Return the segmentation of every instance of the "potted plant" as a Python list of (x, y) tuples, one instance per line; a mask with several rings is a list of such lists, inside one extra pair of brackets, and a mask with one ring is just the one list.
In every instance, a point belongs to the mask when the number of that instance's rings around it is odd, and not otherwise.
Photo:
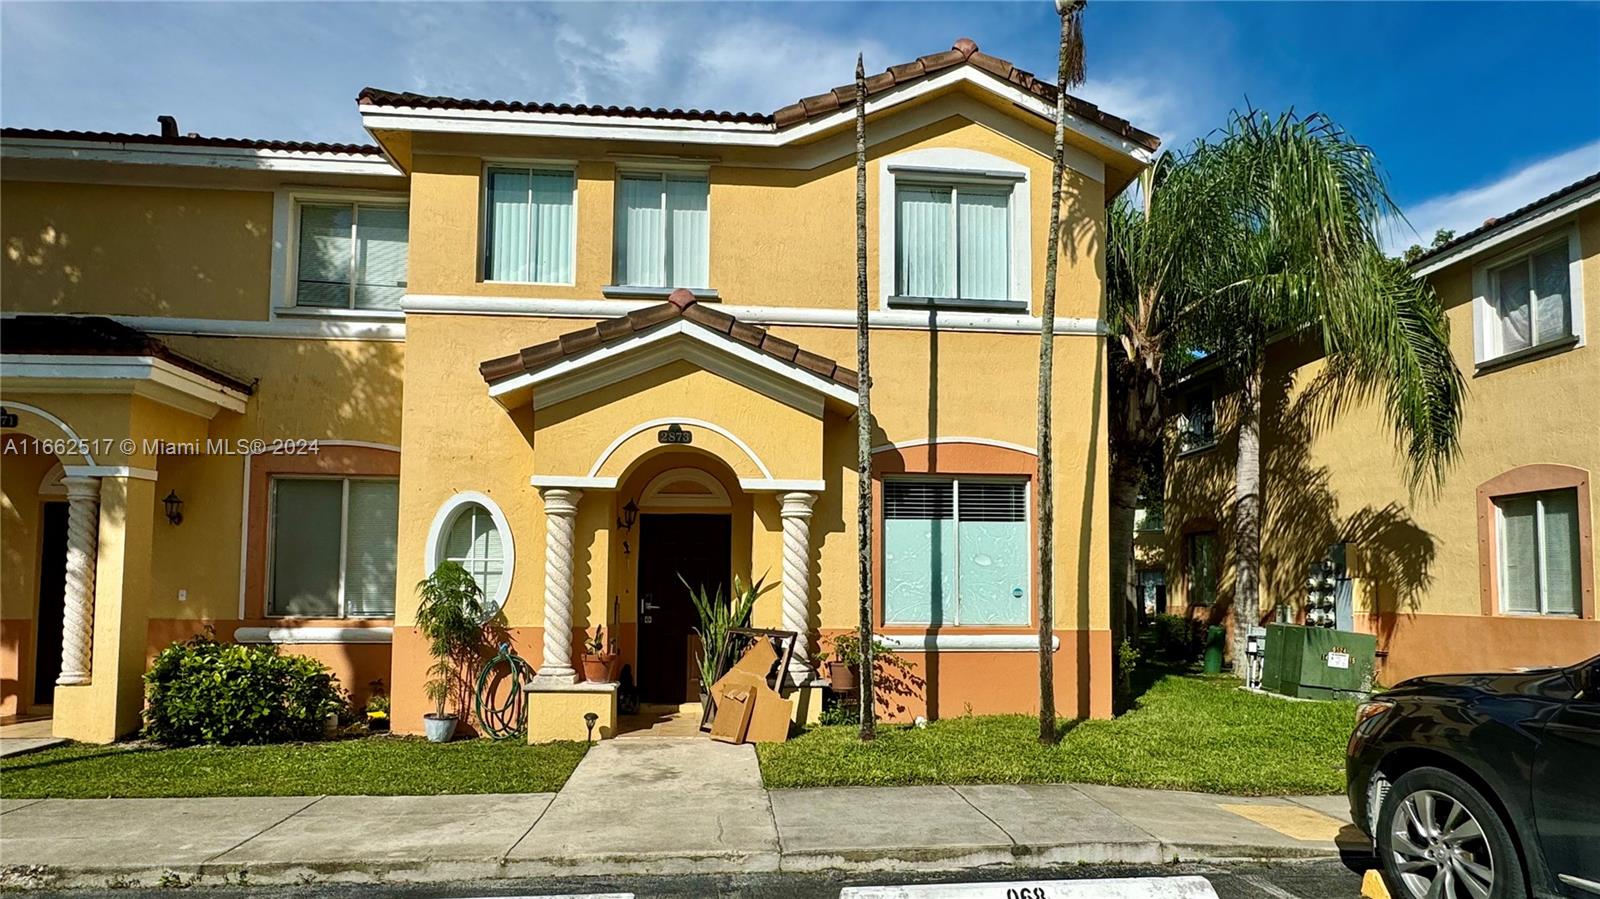
[(724, 602), (720, 587), (710, 596), (703, 586), (697, 589), (691, 586), (679, 575), (680, 580), (688, 590), (699, 619), (699, 626), (694, 629), (700, 641), (700, 651), (697, 665), (700, 676), (699, 691), (703, 709), (708, 709), (709, 689), (732, 666), (734, 649), (729, 630), (748, 626), (755, 602), (775, 585), (763, 585), (764, 577), (746, 586), (736, 574), (734, 580), (732, 602)]
[(453, 736), (458, 720), (458, 714), (447, 714), (446, 703), (454, 695), (458, 711), (465, 704), (465, 683), (461, 670), (477, 653), (481, 644), (485, 619), (480, 589), (470, 573), (457, 562), (445, 562), (418, 585), (421, 599), (416, 615), (416, 627), (429, 643), (429, 651), (434, 660), (424, 692), (435, 704), (435, 711), (424, 716), (424, 726), (427, 739), (432, 742), (448, 742)]
[(582, 660), (582, 668), (585, 682), (611, 682), (614, 678), (614, 666), (618, 656), (614, 637), (607, 641), (603, 625), (597, 625), (592, 635), (586, 635)]
[(830, 642), (831, 655), (825, 662), (830, 690), (837, 693), (853, 693), (857, 687), (861, 657), (859, 636), (853, 633), (843, 633), (833, 637)]

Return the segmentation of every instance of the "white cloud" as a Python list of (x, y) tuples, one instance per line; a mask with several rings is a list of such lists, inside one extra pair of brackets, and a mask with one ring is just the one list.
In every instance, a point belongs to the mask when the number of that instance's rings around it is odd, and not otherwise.
[(1199, 104), (1188, 102), (1176, 92), (1174, 83), (1169, 82), (1159, 84), (1139, 77), (1122, 77), (1102, 79), (1091, 77), (1084, 83), (1068, 92), (1095, 104), (1105, 111), (1129, 121), (1135, 126), (1160, 136), (1166, 149), (1178, 148), (1199, 134), (1194, 114)]
[(1488, 218), (1503, 215), (1600, 170), (1600, 139), (1562, 153), (1536, 161), (1490, 182), (1467, 189), (1430, 198), (1404, 211), (1411, 228), (1400, 222), (1392, 222), (1384, 231), (1386, 250), (1393, 254), (1414, 243), (1428, 244), (1436, 230), (1443, 228), (1461, 234), (1479, 227)]

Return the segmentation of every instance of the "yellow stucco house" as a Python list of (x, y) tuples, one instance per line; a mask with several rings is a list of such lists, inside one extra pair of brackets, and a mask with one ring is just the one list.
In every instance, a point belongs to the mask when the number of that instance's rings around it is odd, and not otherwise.
[[(754, 624), (804, 632), (791, 680), (811, 684), (827, 637), (854, 628), (856, 597), (854, 88), (848, 85), (765, 114), (495, 102), (362, 90), (357, 109), (376, 146), (225, 140), (182, 134), (171, 118), (152, 136), (6, 129), (0, 391), (5, 417), (0, 715), (52, 709), (56, 734), (106, 741), (138, 727), (143, 669), (155, 650), (210, 626), (221, 639), (274, 644), (327, 661), (360, 702), (382, 680), (399, 731), (421, 730), (426, 649), (414, 631), (415, 584), (444, 559), (472, 570), (516, 650), (538, 669), (550, 702), (586, 701), (575, 668), (583, 632), (605, 624), (648, 703), (691, 700), (690, 610), (678, 575), (712, 586), (762, 576), (781, 585), (757, 605)], [(1055, 89), (965, 41), (868, 78), (868, 206), (876, 498), (875, 590), (880, 628), (927, 680), (896, 712), (931, 716), (1035, 709), (1034, 414)], [(1065, 715), (1106, 715), (1110, 708), (1103, 287), (1105, 206), (1150, 160), (1157, 139), (1088, 103), (1069, 98), (1056, 368), (1057, 692)]]
[[(1438, 490), (1410, 494), (1394, 438), (1377, 399), (1330, 391), (1318, 341), (1286, 339), (1273, 346), (1265, 369), (1262, 426), (1264, 500), (1262, 609), (1269, 619), (1280, 605), (1291, 620), (1303, 620), (1310, 565), (1326, 561), (1349, 587), (1345, 626), (1378, 635), (1379, 677), (1384, 684), (1427, 673), (1573, 663), (1600, 651), (1600, 617), (1596, 610), (1595, 509), (1590, 482), (1600, 466), (1600, 360), (1586, 336), (1600, 332), (1600, 305), (1585, 295), (1600, 285), (1600, 178), (1599, 172), (1431, 250), (1411, 267), (1433, 285), (1447, 312), (1453, 357), (1468, 382), (1458, 458)], [(1230, 527), (1236, 412), (1229, 389), (1201, 365), (1172, 391), (1174, 430), (1169, 445), (1163, 552), (1172, 610), (1216, 621), (1227, 616), (1233, 576)]]

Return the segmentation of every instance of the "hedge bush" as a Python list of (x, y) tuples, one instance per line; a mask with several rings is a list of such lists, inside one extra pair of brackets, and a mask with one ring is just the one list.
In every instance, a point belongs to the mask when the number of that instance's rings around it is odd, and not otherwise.
[(1196, 661), (1204, 652), (1207, 626), (1204, 621), (1174, 614), (1161, 614), (1154, 617), (1151, 628), (1158, 656), (1164, 661), (1186, 664)]
[(279, 654), (276, 647), (224, 644), (205, 634), (167, 647), (156, 658), (145, 676), (146, 698), (144, 737), (168, 745), (216, 744), (237, 745), (316, 739), (321, 735), (329, 713), (346, 713), (348, 702), (335, 677), (323, 663), (303, 656)]

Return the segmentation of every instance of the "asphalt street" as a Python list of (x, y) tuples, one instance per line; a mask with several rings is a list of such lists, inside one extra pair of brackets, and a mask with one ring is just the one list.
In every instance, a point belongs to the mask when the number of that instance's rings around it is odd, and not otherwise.
[[(1361, 875), (1371, 860), (1352, 856), (1348, 859), (1228, 865), (1208, 864), (1178, 864), (1144, 867), (1079, 866), (1041, 870), (999, 867), (921, 876), (902, 874), (854, 875), (797, 873), (737, 875), (518, 880), (422, 885), (388, 884), (311, 884), (287, 887), (205, 887), (200, 893), (209, 899), (242, 899), (268, 896), (286, 899), (469, 899), (473, 897), (524, 897), (629, 894), (645, 899), (688, 899), (692, 897), (752, 897), (792, 899), (836, 899), (845, 886), (919, 883), (1030, 882), (1057, 880), (1197, 874), (1209, 880), (1221, 899), (1356, 899), (1360, 894)], [(127, 899), (131, 896), (194, 899), (193, 887), (133, 889), (116, 889), (14, 894), (92, 899)]]

